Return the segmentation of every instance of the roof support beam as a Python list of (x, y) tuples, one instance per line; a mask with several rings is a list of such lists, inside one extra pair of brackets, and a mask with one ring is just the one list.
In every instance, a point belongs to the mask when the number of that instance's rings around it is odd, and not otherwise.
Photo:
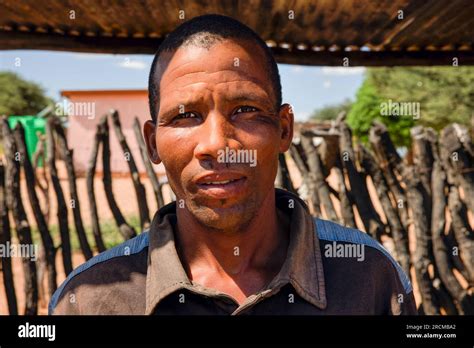
[[(326, 50), (314, 51), (310, 49), (302, 50), (296, 49), (290, 50), (275, 46), (272, 50), (279, 63), (291, 64), (325, 66), (344, 66), (344, 58), (348, 58), (348, 66), (376, 66), (453, 65), (453, 59), (457, 58), (458, 65), (474, 65), (474, 50), (423, 50), (409, 51), (405, 50), (389, 51), (332, 51)], [(148, 38), (93, 36), (69, 36), (57, 34), (8, 31), (0, 31), (0, 49), (31, 49), (96, 53), (133, 54), (154, 54), (163, 40), (160, 38)]]

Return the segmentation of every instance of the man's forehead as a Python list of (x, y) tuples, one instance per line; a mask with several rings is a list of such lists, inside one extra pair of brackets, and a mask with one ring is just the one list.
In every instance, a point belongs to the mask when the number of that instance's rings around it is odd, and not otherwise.
[(164, 52), (160, 55), (155, 72), (155, 79), (161, 79), (160, 84), (172, 83), (177, 79), (184, 78), (188, 80), (194, 78), (199, 79), (199, 74), (206, 73), (204, 74), (226, 73), (226, 75), (239, 76), (250, 79), (257, 83), (265, 84), (270, 83), (270, 79), (267, 73), (267, 69), (263, 68), (265, 61), (265, 57), (260, 47), (256, 44), (251, 42), (240, 40), (226, 40), (217, 42), (209, 48), (199, 47), (195, 45), (180, 46), (177, 50), (169, 52)]

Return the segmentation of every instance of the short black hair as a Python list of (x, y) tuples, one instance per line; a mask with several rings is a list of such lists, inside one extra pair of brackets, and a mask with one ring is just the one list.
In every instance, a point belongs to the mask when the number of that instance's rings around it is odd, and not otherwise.
[(151, 118), (156, 122), (157, 115), (157, 111), (156, 107), (160, 99), (159, 92), (159, 81), (155, 81), (154, 76), (157, 63), (161, 53), (167, 51), (174, 51), (183, 46), (191, 45), (208, 49), (216, 43), (228, 38), (232, 38), (246, 40), (254, 42), (262, 49), (265, 60), (264, 68), (268, 74), (270, 78), (276, 99), (275, 104), (276, 111), (278, 110), (282, 102), (281, 82), (277, 64), (273, 56), (271, 51), (264, 41), (250, 28), (238, 21), (230, 17), (214, 14), (209, 14), (192, 18), (179, 26), (168, 35), (161, 44), (155, 56), (151, 66), (148, 85), (149, 97), (149, 103)]

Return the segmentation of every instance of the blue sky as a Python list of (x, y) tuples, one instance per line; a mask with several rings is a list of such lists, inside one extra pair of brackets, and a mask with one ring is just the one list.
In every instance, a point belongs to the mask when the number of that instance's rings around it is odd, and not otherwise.
[[(149, 69), (153, 57), (149, 55), (120, 55), (22, 50), (0, 51), (0, 70), (14, 71), (24, 78), (38, 83), (44, 88), (48, 95), (56, 100), (60, 99), (59, 91), (70, 89), (137, 89), (146, 88)], [(363, 80), (365, 68), (324, 67), (311, 67), (279, 64), (283, 93), (283, 101), (292, 104), (295, 111), (296, 119), (300, 121), (305, 120), (316, 108), (340, 102), (347, 98), (354, 99), (356, 92)]]

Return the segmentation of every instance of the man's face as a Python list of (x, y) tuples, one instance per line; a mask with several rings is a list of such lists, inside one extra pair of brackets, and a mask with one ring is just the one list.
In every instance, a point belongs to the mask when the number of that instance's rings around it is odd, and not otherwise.
[(269, 77), (262, 65), (266, 63), (263, 54), (257, 45), (244, 41), (224, 40), (207, 49), (193, 46), (181, 47), (175, 52), (162, 54), (154, 78), (160, 79), (160, 103), (155, 127), (151, 120), (144, 125), (145, 137), (152, 161), (157, 164), (163, 162), (170, 185), (177, 197), (178, 208), (183, 201), (186, 208), (200, 223), (209, 228), (221, 230), (238, 230), (251, 221), (269, 194), (273, 194), (274, 181), (277, 170), (279, 153), (287, 150), (291, 142), (293, 127), (293, 118), (291, 109), (287, 104), (275, 111), (275, 97)]

